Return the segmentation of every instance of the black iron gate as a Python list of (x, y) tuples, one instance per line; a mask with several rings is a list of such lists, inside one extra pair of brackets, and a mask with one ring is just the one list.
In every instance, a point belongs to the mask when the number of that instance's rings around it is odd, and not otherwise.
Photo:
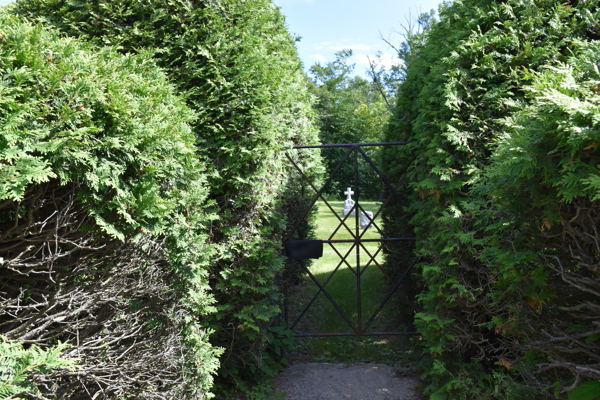
[[(284, 289), (284, 317), (290, 329), (294, 329), (302, 318), (322, 292), (351, 328), (352, 333), (297, 333), (296, 336), (354, 336), (377, 335), (412, 335), (418, 332), (368, 332), (369, 328), (377, 316), (398, 288), (414, 264), (409, 265), (394, 284), (381, 303), (367, 321), (363, 324), (361, 305), (361, 277), (368, 267), (373, 263), (386, 275), (385, 271), (375, 259), (383, 247), (383, 243), (388, 242), (415, 241), (415, 238), (385, 238), (382, 231), (375, 222), (382, 210), (391, 199), (395, 197), (401, 200), (394, 188), (362, 148), (369, 146), (382, 146), (405, 145), (407, 142), (387, 142), (383, 143), (362, 143), (342, 144), (308, 145), (295, 146), (294, 150), (341, 147), (349, 149), (329, 178), (319, 191), (287, 152), (287, 157), (303, 178), (316, 193), (310, 204), (285, 240), (286, 253), (299, 262), (303, 269), (318, 287), (318, 291), (296, 319), (290, 324), (288, 312), (288, 290), (286, 282)], [(353, 155), (354, 163), (356, 195), (356, 200), (352, 210), (355, 215), (354, 230), (350, 229), (346, 223), (352, 212), (348, 212), (342, 219), (338, 214), (324, 198), (323, 193), (328, 187), (342, 166)], [(360, 204), (359, 165), (359, 156), (362, 156), (382, 180), (389, 194), (375, 215), (361, 231), (360, 223), (360, 213), (367, 214)], [(291, 239), (320, 197), (340, 223), (327, 240), (311, 241), (295, 241)], [(336, 272), (345, 263), (356, 277), (356, 296), (357, 318), (354, 324), (335, 301), (325, 288)], [(307, 266), (303, 259), (314, 258), (310, 255), (320, 252), (325, 244), (331, 247), (341, 260), (337, 267), (332, 271), (323, 284), (320, 283)], [(342, 226), (351, 233), (352, 239), (342, 240), (334, 240), (333, 238)], [(363, 239), (364, 234), (371, 225), (376, 228), (380, 235), (381, 239)], [(375, 253), (371, 254), (362, 243), (366, 242), (380, 242), (381, 244)], [(353, 243), (345, 255), (341, 254), (333, 244), (338, 243)], [(356, 256), (356, 268), (354, 271), (346, 259), (354, 249)], [(360, 256), (361, 249), (368, 255), (369, 261), (361, 271)]]

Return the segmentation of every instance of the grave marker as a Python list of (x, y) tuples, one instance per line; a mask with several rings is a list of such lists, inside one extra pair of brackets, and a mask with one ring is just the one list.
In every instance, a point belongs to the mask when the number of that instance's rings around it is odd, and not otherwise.
[(344, 202), (344, 216), (348, 215), (349, 212), (351, 215), (355, 215), (355, 210), (353, 210), (355, 203), (352, 199), (351, 197), (354, 193), (351, 188), (352, 187), (348, 187), (346, 191), (343, 193), (348, 196)]

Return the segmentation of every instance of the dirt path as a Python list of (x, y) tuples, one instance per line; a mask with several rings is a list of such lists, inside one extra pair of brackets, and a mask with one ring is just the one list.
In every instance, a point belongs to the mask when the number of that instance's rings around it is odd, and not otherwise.
[(424, 398), (413, 389), (420, 384), (419, 378), (412, 376), (402, 376), (396, 368), (383, 364), (356, 364), (349, 366), (345, 364), (315, 363), (298, 363), (290, 366), (277, 377), (276, 385), (279, 390), (287, 393), (284, 400), (415, 400)]

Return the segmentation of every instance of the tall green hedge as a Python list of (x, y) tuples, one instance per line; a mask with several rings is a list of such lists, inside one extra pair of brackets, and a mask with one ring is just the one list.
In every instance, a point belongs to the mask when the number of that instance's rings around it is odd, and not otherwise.
[(423, 257), (418, 275), (424, 288), (419, 297), (423, 309), (416, 319), (432, 362), (425, 375), (429, 383), (426, 393), (433, 399), (516, 399), (530, 396), (584, 399), (584, 392), (597, 388), (600, 377), (600, 334), (598, 300), (600, 285), (600, 233), (600, 167), (598, 106), (600, 13), (597, 1), (511, 0), (499, 2), (484, 0), (459, 0), (440, 6), (439, 22), (431, 23), (425, 33), (412, 37), (404, 55), (406, 77), (398, 92), (396, 115), (387, 139), (409, 141), (410, 145), (386, 152), (385, 159), (409, 206), (395, 206), (393, 213), (407, 219), (418, 240), (414, 251)]
[[(15, 342), (49, 348), (61, 342), (71, 344), (62, 354), (79, 366), (74, 370), (31, 367), (32, 381), (46, 398), (78, 398), (89, 396), (109, 398), (208, 398), (220, 352), (208, 343), (209, 332), (199, 318), (214, 310), (212, 296), (208, 293), (207, 258), (210, 253), (206, 231), (210, 221), (206, 172), (195, 153), (195, 139), (190, 125), (198, 118), (187, 106), (148, 53), (121, 56), (111, 47), (99, 49), (76, 39), (64, 38), (58, 31), (31, 24), (0, 7), (0, 333)], [(2, 361), (21, 365), (35, 350), (16, 360), (20, 353), (1, 354)]]
[[(21, 0), (15, 8), (20, 14), (52, 24), (66, 34), (87, 39), (98, 45), (118, 45), (122, 53), (135, 53), (145, 50), (153, 52), (156, 62), (165, 69), (198, 117), (193, 125), (198, 152), (208, 167), (209, 198), (214, 201), (214, 206), (204, 211), (215, 215), (208, 230), (208, 241), (214, 252), (210, 262), (210, 283), (216, 300), (217, 313), (207, 323), (217, 331), (212, 342), (227, 349), (220, 362), (222, 375), (240, 375), (257, 376), (256, 370), (272, 375), (273, 357), (278, 358), (276, 347), (269, 347), (272, 336), (266, 331), (279, 311), (280, 294), (276, 282), (283, 268), (281, 239), (291, 204), (299, 203), (278, 203), (282, 193), (303, 192), (283, 153), (296, 143), (315, 143), (317, 139), (311, 96), (307, 91), (303, 68), (296, 52), (295, 39), (287, 30), (283, 16), (270, 0), (173, 0), (111, 1)], [(315, 175), (319, 168), (318, 153), (311, 156), (294, 155), (309, 174)]]

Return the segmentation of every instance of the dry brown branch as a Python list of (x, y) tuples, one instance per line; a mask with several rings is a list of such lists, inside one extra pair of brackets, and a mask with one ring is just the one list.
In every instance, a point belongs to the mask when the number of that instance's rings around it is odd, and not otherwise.
[(183, 320), (187, 313), (179, 303), (181, 296), (171, 283), (178, 278), (165, 261), (165, 244), (147, 235), (123, 242), (112, 239), (98, 229), (94, 221), (77, 201), (74, 187), (51, 183), (31, 187), (22, 202), (2, 201), (0, 205), (0, 333), (14, 340), (46, 346), (62, 341), (73, 345), (66, 352), (67, 357), (77, 358), (81, 368), (74, 371), (62, 370), (34, 376), (35, 382), (43, 391), (38, 399), (74, 399), (119, 398), (132, 395), (140, 399), (162, 399), (183, 398), (187, 390), (182, 373), (186, 350), (182, 338)]

